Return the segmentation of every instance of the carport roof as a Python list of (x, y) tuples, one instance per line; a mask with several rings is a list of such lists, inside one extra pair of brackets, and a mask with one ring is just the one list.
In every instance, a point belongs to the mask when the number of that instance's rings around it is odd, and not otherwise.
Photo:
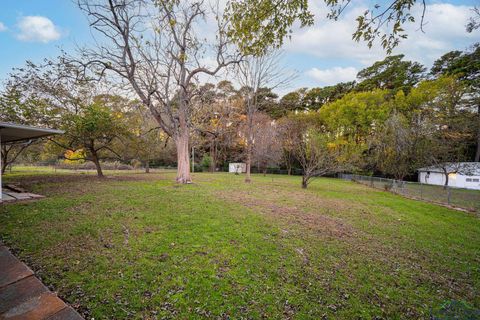
[(28, 126), (5, 122), (0, 122), (0, 139), (1, 143), (11, 143), (24, 141), (32, 139), (36, 139), (55, 134), (61, 134), (65, 132), (59, 130), (43, 128)]

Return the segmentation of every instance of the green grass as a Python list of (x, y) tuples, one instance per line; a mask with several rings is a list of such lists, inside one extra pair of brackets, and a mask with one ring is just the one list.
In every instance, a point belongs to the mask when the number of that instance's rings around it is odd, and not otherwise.
[[(407, 182), (403, 188), (395, 188), (390, 191), (392, 191), (411, 198), (420, 199), (431, 202), (453, 206), (475, 212), (480, 213), (480, 190), (467, 189), (461, 188), (452, 188), (446, 189), (442, 186)], [(373, 185), (367, 180), (359, 181), (360, 183), (380, 189), (385, 190), (386, 185), (391, 186), (391, 180), (385, 179), (374, 181)]]
[(430, 313), (449, 300), (460, 300), (475, 308), (480, 308), (480, 223), (478, 216), (408, 199), (358, 184), (334, 179), (317, 179), (305, 190), (300, 189), (300, 177), (254, 175), (253, 184), (244, 184), (241, 176), (225, 174), (194, 174), (194, 185), (177, 186), (172, 182), (175, 175), (171, 172), (150, 174), (118, 174), (102, 181), (90, 175), (57, 174), (26, 171), (7, 175), (7, 180), (28, 186), (32, 191), (47, 195), (46, 200), (5, 205), (0, 213), (0, 237), (33, 267), (46, 283), (55, 287), (62, 297), (86, 314), (97, 319), (225, 318), (238, 319), (276, 318), (315, 319), (387, 318), (392, 319), (428, 318)]

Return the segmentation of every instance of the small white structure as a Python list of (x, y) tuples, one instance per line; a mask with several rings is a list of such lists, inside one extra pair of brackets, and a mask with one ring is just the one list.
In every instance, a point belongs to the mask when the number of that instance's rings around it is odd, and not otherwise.
[[(0, 148), (2, 144), (11, 144), (20, 143), (31, 140), (37, 139), (48, 136), (56, 134), (62, 134), (64, 131), (58, 130), (35, 127), (28, 126), (5, 122), (0, 122)], [(0, 202), (2, 202), (3, 195), (2, 190), (2, 185), (1, 172), (0, 175)], [(1, 166), (1, 157), (0, 159), (0, 168)]]
[(245, 173), (246, 171), (246, 163), (229, 163), (229, 173), (234, 173), (238, 174), (241, 173)]
[(419, 182), (434, 185), (445, 185), (446, 179), (445, 171), (448, 175), (448, 186), (462, 188), (473, 189), (480, 190), (480, 162), (459, 162), (457, 163), (448, 163), (443, 166), (432, 166), (418, 169), (418, 174)]

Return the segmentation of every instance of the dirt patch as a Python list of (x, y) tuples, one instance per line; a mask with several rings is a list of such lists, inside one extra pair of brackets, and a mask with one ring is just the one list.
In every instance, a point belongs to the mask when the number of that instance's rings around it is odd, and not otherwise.
[(250, 193), (246, 192), (237, 191), (233, 193), (223, 192), (219, 194), (220, 198), (230, 201), (234, 201), (252, 209), (256, 209), (265, 214), (267, 214), (276, 219), (280, 219), (289, 225), (294, 224), (308, 229), (312, 231), (330, 237), (339, 238), (352, 237), (358, 232), (350, 225), (338, 218), (332, 217), (319, 213), (308, 212), (297, 207), (285, 205), (278, 205), (270, 199), (262, 199), (257, 197), (253, 197)]
[[(115, 182), (132, 181), (152, 181), (165, 180), (169, 179), (169, 175), (162, 173), (153, 173), (149, 174), (139, 173), (127, 173), (124, 175), (108, 175), (103, 178), (99, 178), (95, 175), (76, 173), (70, 174), (54, 174), (30, 176), (12, 177), (9, 181), (19, 187), (30, 192), (35, 191), (39, 192), (46, 196), (55, 194), (59, 194), (63, 195), (68, 194), (73, 194), (77, 196), (80, 194), (92, 193), (92, 188), (106, 184)], [(40, 189), (36, 190), (38, 185)]]

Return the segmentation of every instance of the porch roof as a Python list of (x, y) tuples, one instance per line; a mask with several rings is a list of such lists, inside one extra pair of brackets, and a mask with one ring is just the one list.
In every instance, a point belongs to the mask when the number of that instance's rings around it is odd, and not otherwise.
[(29, 126), (12, 123), (6, 122), (0, 122), (0, 139), (1, 143), (12, 143), (31, 140), (32, 139), (36, 139), (51, 135), (64, 133), (63, 131), (59, 130)]

